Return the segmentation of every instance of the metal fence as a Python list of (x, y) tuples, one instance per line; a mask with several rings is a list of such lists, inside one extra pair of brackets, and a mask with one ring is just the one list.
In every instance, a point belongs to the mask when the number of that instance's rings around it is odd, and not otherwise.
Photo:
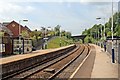
[(119, 42), (118, 49), (118, 61), (120, 64), (120, 44)]
[[(113, 44), (114, 42), (113, 46), (114, 48), (115, 58), (120, 64), (120, 40), (114, 40)], [(107, 43), (107, 50), (112, 56), (112, 43), (110, 39)]]

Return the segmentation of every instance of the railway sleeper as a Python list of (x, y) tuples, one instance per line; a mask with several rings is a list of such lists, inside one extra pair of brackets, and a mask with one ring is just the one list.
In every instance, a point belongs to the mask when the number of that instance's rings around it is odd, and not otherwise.
[(44, 69), (44, 72), (55, 73), (55, 69), (54, 69), (46, 68), (48, 69)]
[[(16, 70), (10, 70), (2, 73), (2, 77), (6, 77), (6, 76), (9, 76), (9, 74), (19, 73), (19, 70), (20, 72), (23, 72), (24, 70), (27, 70), (27, 68), (29, 68), (30, 66), (32, 69), (34, 67), (41, 64), (41, 63), (45, 63), (48, 62), (48, 57), (50, 62), (51, 57), (53, 59), (57, 58), (57, 57), (61, 56), (71, 51), (76, 47), (76, 45), (72, 47), (68, 48), (59, 51), (56, 51), (48, 54), (46, 54), (47, 55), (47, 58), (43, 58), (42, 59), (40, 58), (41, 56), (35, 56), (35, 57), (31, 58), (31, 60), (28, 59), (27, 60), (23, 62), (23, 60), (21, 60), (21, 62), (25, 63), (26, 61), (32, 61), (31, 63), (31, 65), (29, 64), (30, 65), (23, 68), (19, 68), (20, 66), (18, 66), (19, 69), (16, 69)], [(37, 61), (35, 61), (33, 62), (33, 60), (37, 60)], [(17, 63), (20, 63), (20, 62), (18, 62), (16, 63), (17, 66)], [(45, 55), (41, 55), (45, 57)], [(6, 67), (8, 67), (8, 65)], [(34, 64), (35, 66), (33, 66)], [(57, 55), (56, 55), (57, 52)], [(38, 60), (39, 57), (39, 60)], [(38, 63), (40, 63), (38, 64)], [(5, 66), (4, 67), (5, 68)], [(22, 63), (21, 63), (22, 64)], [(26, 64), (27, 64), (27, 63)], [(37, 65), (36, 65), (37, 64)], [(32, 67), (31, 67), (32, 66)]]

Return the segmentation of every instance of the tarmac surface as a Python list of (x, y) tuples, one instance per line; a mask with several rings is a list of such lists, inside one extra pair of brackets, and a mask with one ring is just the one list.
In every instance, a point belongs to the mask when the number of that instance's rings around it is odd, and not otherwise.
[[(85, 65), (83, 64), (82, 66), (80, 62), (79, 66), (80, 64), (80, 68), (78, 65), (78, 67), (74, 72), (76, 73), (70, 78), (74, 78), (80, 80), (78, 79), (85, 80), (118, 80), (118, 76), (120, 76), (118, 73), (118, 64), (116, 60), (115, 63), (112, 63), (112, 59), (110, 53), (104, 51), (104, 49), (99, 47), (99, 46), (93, 44), (89, 44), (95, 47), (94, 51), (92, 52), (96, 51), (95, 52), (95, 57), (90, 57), (90, 59), (88, 59)], [(92, 67), (92, 71), (90, 71), (88, 70)], [(94, 58), (94, 63), (92, 63), (92, 62)], [(89, 73), (91, 72), (91, 74), (87, 74)], [(94, 53), (90, 54), (93, 55)], [(83, 63), (85, 63), (84, 60)], [(91, 66), (92, 64), (93, 66)]]
[(99, 46), (93, 44), (91, 44), (95, 46), (96, 50), (96, 56), (93, 69), (91, 76), (91, 78), (118, 78), (118, 64), (116, 60), (115, 63), (112, 63), (112, 59), (110, 54), (109, 53), (104, 51), (104, 49), (99, 47)]

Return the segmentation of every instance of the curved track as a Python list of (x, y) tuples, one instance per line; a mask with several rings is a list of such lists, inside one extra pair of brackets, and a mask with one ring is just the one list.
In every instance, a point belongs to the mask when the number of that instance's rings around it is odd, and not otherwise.
[[(89, 52), (89, 48), (88, 45), (81, 45), (81, 48), (78, 44), (77, 47), (78, 45), (78, 50), (74, 51), (72, 54), (67, 57), (52, 65), (48, 67), (43, 70), (39, 71), (39, 72), (34, 74), (34, 75), (29, 76), (27, 79), (33, 78), (37, 78), (46, 79), (44, 80), (48, 79), (49, 80), (53, 80), (59, 73), (63, 73), (61, 72), (65, 69), (77, 59), (81, 54), (84, 55), (82, 59), (86, 57), (87, 56)], [(45, 69), (53, 69), (56, 71), (52, 73), (53, 72), (46, 72)]]
[[(15, 75), (9, 77), (6, 79), (13, 80), (13, 78), (22, 80), (23, 79), (28, 79), (35, 78), (33, 79), (37, 78), (52, 80), (59, 74), (63, 72), (62, 71), (66, 68), (72, 63), (82, 54), (84, 54), (83, 58), (84, 58), (88, 55), (90, 48), (88, 45), (78, 45), (77, 43), (77, 47), (75, 49), (68, 53), (53, 60), (38, 66), (22, 72), (21, 73), (17, 73), (16, 71)], [(50, 70), (51, 71), (46, 71), (46, 70)]]

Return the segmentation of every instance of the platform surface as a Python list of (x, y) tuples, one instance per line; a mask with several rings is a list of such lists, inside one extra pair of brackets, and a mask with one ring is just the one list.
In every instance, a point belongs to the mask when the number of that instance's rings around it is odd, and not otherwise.
[(72, 45), (66, 46), (58, 48), (52, 49), (41, 50), (33, 51), (32, 53), (22, 54), (10, 56), (8, 57), (0, 58), (0, 65), (3, 64), (9, 63), (14, 61), (21, 60), (23, 59), (32, 57), (40, 55), (45, 54), (56, 51), (67, 48), (71, 46), (74, 46), (74, 44)]
[[(112, 59), (110, 53), (104, 51), (104, 49), (99, 47), (99, 46), (92, 44), (90, 44), (90, 45), (95, 47), (94, 52), (95, 50), (95, 56), (93, 65), (92, 70), (90, 76), (88, 76), (89, 68), (92, 68), (89, 66), (91, 63), (92, 60), (93, 62), (93, 58), (92, 58), (89, 60), (88, 61), (85, 65), (81, 63), (84, 63), (86, 60), (79, 64), (79, 65), (75, 71), (74, 71), (70, 77), (71, 78), (78, 78), (78, 79), (79, 80), (79, 78), (84, 78), (86, 78), (82, 80), (85, 80), (91, 78), (90, 80), (118, 80), (118, 64), (117, 62), (113, 63), (112, 64)], [(85, 67), (82, 67), (83, 66)]]
[(112, 59), (110, 54), (109, 53), (104, 51), (104, 49), (99, 47), (99, 46), (93, 44), (91, 44), (95, 46), (96, 50), (96, 56), (94, 65), (93, 70), (91, 76), (91, 78), (118, 78), (118, 64), (115, 60), (115, 63), (112, 63)]

